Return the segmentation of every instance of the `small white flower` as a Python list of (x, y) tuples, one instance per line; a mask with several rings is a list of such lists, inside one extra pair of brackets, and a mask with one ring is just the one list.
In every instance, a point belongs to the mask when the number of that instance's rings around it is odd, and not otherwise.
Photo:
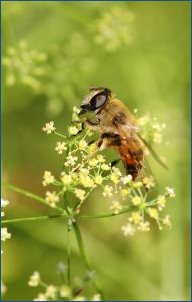
[(133, 205), (137, 206), (141, 204), (142, 202), (142, 201), (141, 197), (138, 196), (134, 196), (131, 201), (132, 201)]
[(111, 173), (111, 176), (110, 177), (112, 182), (115, 182), (113, 183), (118, 184), (120, 181), (118, 175), (114, 174), (116, 173)]
[(144, 177), (143, 182), (143, 183), (147, 189), (149, 189), (155, 186), (154, 180), (152, 176), (148, 177)]
[(53, 285), (48, 285), (46, 289), (46, 290), (45, 294), (47, 298), (51, 299), (51, 300), (56, 298), (57, 288)]
[(79, 129), (77, 127), (73, 126), (72, 126), (68, 128), (68, 131), (69, 135), (76, 135), (79, 131)]
[(120, 201), (113, 201), (111, 206), (110, 209), (114, 214), (118, 214), (122, 209), (122, 205), (118, 202)]
[(174, 198), (176, 196), (175, 193), (174, 188), (167, 187), (165, 188), (166, 190), (166, 194), (167, 192), (168, 196)]
[(68, 175), (63, 173), (61, 179), (62, 183), (66, 186), (70, 185), (72, 183), (72, 179), (73, 180), (71, 175)]
[(85, 301), (86, 300), (84, 296), (77, 296), (71, 301)]
[(140, 224), (140, 223), (142, 220), (141, 214), (140, 213), (135, 211), (136, 212), (133, 212), (131, 213), (129, 219), (128, 217), (129, 222), (130, 222), (136, 225)]
[(112, 169), (113, 173), (117, 175), (117, 176), (121, 176), (122, 174), (118, 168), (116, 167), (112, 167)]
[(159, 195), (157, 199), (157, 204), (159, 211), (163, 211), (161, 210), (165, 207), (166, 203), (166, 199), (164, 195)]
[(171, 215), (166, 215), (162, 220), (162, 221), (164, 225), (169, 227), (170, 229), (172, 225), (171, 223), (170, 216)]
[(59, 202), (59, 198), (56, 193), (55, 191), (51, 192), (47, 191), (46, 193), (46, 197), (45, 200), (53, 207), (55, 207), (57, 202)]
[(7, 287), (1, 280), (1, 291), (2, 297), (7, 291)]
[(99, 163), (104, 163), (105, 162), (105, 158), (101, 155), (99, 155), (98, 154), (97, 159)]
[(111, 197), (112, 195), (113, 187), (108, 185), (107, 184), (104, 188), (103, 196), (106, 197)]
[(69, 286), (65, 285), (63, 285), (60, 289), (60, 296), (63, 298), (69, 297), (71, 294), (71, 290)]
[(64, 152), (63, 151), (67, 150), (66, 143), (64, 142), (57, 142), (56, 144), (55, 151), (58, 152), (59, 156), (60, 155)]
[(121, 178), (121, 181), (123, 185), (125, 185), (131, 182), (132, 180), (132, 175), (129, 175), (129, 174)]
[(28, 280), (28, 285), (32, 287), (37, 287), (39, 285), (40, 281), (40, 276), (39, 272), (36, 271), (34, 272), (33, 273), (30, 277), (29, 282)]
[(11, 238), (11, 234), (9, 232), (8, 234), (7, 227), (3, 227), (2, 229), (1, 227), (1, 239), (2, 241), (6, 241), (6, 240)]
[(69, 167), (69, 166), (73, 167), (78, 159), (78, 157), (77, 156), (73, 156), (70, 154), (69, 154), (66, 159), (65, 163), (63, 164), (67, 167)]
[(145, 232), (150, 231), (150, 224), (147, 220), (146, 222), (141, 222), (138, 227), (138, 230), (142, 231), (140, 232)]
[(43, 177), (43, 181), (42, 182), (43, 186), (46, 186), (53, 183), (55, 180), (54, 176), (52, 175), (50, 171), (45, 171)]
[(147, 211), (150, 217), (157, 220), (159, 219), (159, 214), (157, 209), (155, 208), (148, 208), (148, 210)]
[(82, 202), (85, 198), (85, 191), (81, 189), (75, 189), (75, 191), (74, 191), (77, 198), (79, 198)]
[(101, 185), (103, 181), (103, 177), (101, 175), (97, 175), (94, 180), (96, 184)]
[(79, 149), (82, 150), (86, 149), (88, 145), (86, 141), (85, 140), (81, 140), (79, 143)]
[(132, 224), (128, 223), (126, 225), (122, 226), (121, 230), (122, 230), (124, 236), (133, 236), (136, 230), (134, 226)]
[(89, 165), (92, 167), (96, 167), (98, 163), (98, 160), (95, 158), (89, 160)]
[(109, 171), (110, 170), (110, 166), (106, 164), (102, 164), (101, 167), (101, 169), (105, 171)]
[(80, 109), (76, 106), (73, 106), (73, 112), (77, 114), (79, 114), (80, 113)]
[(54, 126), (54, 122), (52, 121), (50, 122), (45, 124), (45, 126), (41, 129), (48, 134), (50, 134), (56, 130), (56, 128)]
[(6, 200), (1, 199), (1, 207), (5, 207), (10, 203), (8, 202), (10, 201)]
[(48, 301), (45, 293), (39, 293), (37, 297), (38, 298), (36, 298), (32, 301)]
[(101, 295), (97, 293), (98, 294), (94, 294), (93, 298), (92, 296), (92, 301), (101, 301)]

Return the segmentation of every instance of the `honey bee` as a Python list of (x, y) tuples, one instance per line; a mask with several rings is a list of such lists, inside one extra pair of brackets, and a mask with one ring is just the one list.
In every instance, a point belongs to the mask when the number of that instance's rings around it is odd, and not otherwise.
[(143, 167), (144, 159), (144, 143), (160, 163), (160, 160), (157, 155), (149, 145), (139, 136), (136, 124), (133, 117), (126, 106), (119, 100), (113, 96), (110, 89), (101, 87), (92, 87), (89, 94), (85, 96), (81, 104), (81, 110), (79, 114), (81, 116), (88, 112), (93, 112), (96, 120), (92, 121), (87, 118), (83, 118), (82, 126), (100, 132), (100, 135), (96, 143), (99, 150), (109, 147), (117, 151), (124, 164), (127, 174), (131, 175), (133, 180), (135, 180)]

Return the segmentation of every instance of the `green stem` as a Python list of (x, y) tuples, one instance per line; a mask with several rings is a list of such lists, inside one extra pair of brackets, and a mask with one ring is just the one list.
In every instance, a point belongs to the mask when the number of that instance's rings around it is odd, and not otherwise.
[(19, 218), (13, 219), (2, 220), (1, 222), (2, 224), (13, 223), (28, 221), (46, 220), (47, 219), (52, 218), (56, 218), (64, 216), (63, 214), (58, 214), (56, 215), (48, 215), (44, 216), (30, 217)]
[(69, 223), (70, 220), (69, 220), (67, 226), (67, 281), (68, 285), (70, 285), (71, 273), (71, 250), (70, 235), (71, 227), (71, 223)]
[[(5, 187), (11, 190), (21, 194), (38, 201), (39, 202), (47, 206), (52, 208), (53, 210), (53, 208), (50, 204), (46, 202), (46, 200), (37, 195), (33, 194), (29, 192), (19, 188), (13, 185), (11, 185), (7, 183), (2, 183)], [(64, 216), (65, 214), (67, 217), (67, 214), (61, 207), (57, 206), (55, 206), (54, 209), (56, 209), (61, 212), (62, 212)]]
[[(80, 230), (80, 229), (76, 221), (72, 223), (74, 224), (73, 225), (77, 241), (81, 256), (82, 256), (83, 261), (85, 265), (89, 272), (90, 271), (94, 271), (91, 265), (86, 252), (85, 247), (82, 236)], [(100, 286), (95, 278), (93, 278), (93, 283), (94, 287), (96, 290), (101, 296), (102, 300), (104, 300), (104, 296), (102, 291), (100, 287)]]
[(134, 208), (134, 206), (129, 206), (128, 208), (121, 211), (120, 210), (118, 214), (112, 213), (101, 214), (85, 215), (81, 215), (77, 217), (81, 218), (106, 218), (114, 216), (116, 216), (132, 211)]
[(65, 139), (67, 138), (67, 137), (57, 132), (54, 132), (56, 135), (61, 137)]

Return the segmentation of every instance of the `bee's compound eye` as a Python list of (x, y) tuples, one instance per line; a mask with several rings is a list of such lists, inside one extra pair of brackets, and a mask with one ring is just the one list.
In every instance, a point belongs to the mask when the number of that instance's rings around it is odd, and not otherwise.
[(104, 104), (106, 100), (106, 96), (104, 95), (100, 95), (96, 97), (95, 103), (95, 107), (98, 108), (102, 106)]

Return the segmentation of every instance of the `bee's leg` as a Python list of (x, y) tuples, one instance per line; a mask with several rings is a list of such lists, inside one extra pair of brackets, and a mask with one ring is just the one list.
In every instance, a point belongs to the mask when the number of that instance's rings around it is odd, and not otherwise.
[(111, 165), (111, 167), (113, 167), (118, 164), (121, 159), (117, 159), (115, 160), (110, 163)]
[(99, 129), (99, 123), (97, 122), (93, 122), (87, 119), (86, 118), (83, 122), (84, 126), (83, 124), (84, 129), (86, 127), (91, 130), (95, 131)]

